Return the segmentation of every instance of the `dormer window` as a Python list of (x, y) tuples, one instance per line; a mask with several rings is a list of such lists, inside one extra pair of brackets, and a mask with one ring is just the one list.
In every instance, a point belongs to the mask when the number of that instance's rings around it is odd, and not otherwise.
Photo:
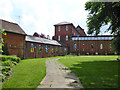
[(68, 26), (66, 24), (66, 31), (68, 31)]
[(58, 26), (58, 30), (59, 32), (61, 27), (59, 26)]

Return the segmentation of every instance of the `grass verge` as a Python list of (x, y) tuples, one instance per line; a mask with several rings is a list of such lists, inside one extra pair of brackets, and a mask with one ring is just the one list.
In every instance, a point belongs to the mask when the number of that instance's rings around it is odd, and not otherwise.
[(116, 59), (118, 56), (75, 56), (77, 57), (69, 58), (63, 58), (59, 60), (60, 62), (72, 70), (72, 72), (73, 72), (77, 75), (81, 82), (84, 88), (118, 88), (118, 64), (120, 64)]
[(46, 58), (43, 58), (39, 59), (30, 59), (22, 60), (18, 65), (14, 67), (12, 71), (13, 71), (13, 74), (11, 78), (3, 83), (2, 86), (2, 88), (36, 88), (42, 80), (46, 74), (46, 67), (45, 62)]

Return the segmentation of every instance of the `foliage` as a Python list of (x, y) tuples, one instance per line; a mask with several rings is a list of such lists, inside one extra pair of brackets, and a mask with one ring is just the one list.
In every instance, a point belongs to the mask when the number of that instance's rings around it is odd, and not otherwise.
[(55, 40), (55, 36), (52, 36), (52, 40)]
[(50, 36), (49, 35), (45, 36), (45, 34), (41, 33), (42, 34), (38, 34), (36, 31), (33, 35), (34, 36), (43, 38), (48, 39), (50, 39)]
[(7, 46), (7, 42), (6, 45), (3, 46), (2, 49), (3, 50), (2, 55), (9, 55), (8, 47)]
[(61, 58), (59, 61), (66, 66), (76, 74), (84, 88), (118, 88), (118, 63), (120, 62), (115, 59), (119, 56), (74, 56), (73, 58), (69, 57), (65, 58)]
[(2, 61), (8, 61), (9, 60), (19, 63), (21, 59), (19, 57), (13, 56), (9, 56), (3, 55), (1, 56), (0, 56), (2, 59)]
[(37, 88), (37, 87), (45, 76), (46, 74), (46, 67), (45, 62), (46, 58), (43, 58), (39, 59), (29, 59), (23, 60), (14, 68), (13, 69), (13, 76), (9, 78), (9, 80), (3, 82), (2, 87), (5, 88)]
[(105, 31), (111, 31), (112, 34), (116, 34), (114, 33), (118, 32), (118, 30), (120, 27), (120, 2), (87, 2), (85, 5), (85, 10), (88, 10), (89, 12), (89, 14), (87, 22), (88, 30), (88, 34), (92, 34), (94, 33), (96, 35), (100, 33), (100, 29), (102, 26), (110, 24), (109, 28)]
[(5, 35), (6, 35), (5, 30), (6, 29), (0, 29), (0, 52), (2, 52), (2, 46), (4, 46), (3, 41), (4, 43), (2, 36), (1, 38), (2, 34)]
[(2, 82), (5, 81), (6, 77), (8, 80), (8, 76), (10, 76), (10, 73), (14, 65), (17, 65), (18, 61), (19, 63), (21, 59), (20, 58), (15, 56), (11, 56), (1, 55), (0, 58), (2, 58), (2, 65), (1, 69), (2, 73)]
[(113, 49), (115, 51), (120, 54), (120, 35), (119, 34), (115, 36), (112, 43)]
[(110, 24), (109, 28), (104, 32), (111, 31), (111, 34), (118, 35), (116, 36), (115, 37), (113, 41), (113, 48), (114, 46), (113, 50), (117, 52), (120, 52), (120, 33), (119, 35), (120, 27), (120, 1), (118, 2), (88, 2), (85, 4), (85, 8), (87, 9), (84, 9), (89, 11), (89, 14), (87, 22), (88, 30), (88, 34), (93, 34), (98, 35), (100, 33), (100, 29), (102, 26)]

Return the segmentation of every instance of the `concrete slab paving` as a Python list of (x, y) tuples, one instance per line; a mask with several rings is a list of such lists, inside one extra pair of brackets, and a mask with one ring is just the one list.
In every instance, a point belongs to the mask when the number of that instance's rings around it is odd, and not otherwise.
[(58, 61), (59, 57), (58, 59), (50, 59), (46, 60), (46, 75), (45, 77), (37, 88), (37, 89), (42, 88), (74, 88), (78, 89), (83, 88), (83, 87), (80, 82), (79, 80), (74, 73), (70, 72), (72, 71), (70, 70)]

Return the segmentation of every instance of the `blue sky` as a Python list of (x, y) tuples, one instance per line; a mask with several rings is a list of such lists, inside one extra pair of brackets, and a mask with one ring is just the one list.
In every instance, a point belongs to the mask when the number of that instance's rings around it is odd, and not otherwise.
[[(33, 35), (34, 32), (36, 32), (40, 34), (42, 33), (46, 35), (50, 35), (51, 39), (54, 34), (54, 27), (53, 25), (58, 23), (61, 22), (65, 21), (73, 23), (75, 27), (78, 25), (80, 25), (87, 33), (87, 27), (86, 23), (87, 19), (88, 11), (85, 11), (84, 5), (87, 0), (0, 0), (0, 10), (1, 14), (0, 15), (0, 19), (2, 19), (13, 22), (18, 23), (24, 30), (28, 35)], [(105, 27), (102, 29), (104, 30), (107, 28)], [(104, 32), (101, 33), (104, 34)], [(106, 34), (108, 34), (107, 32)]]

